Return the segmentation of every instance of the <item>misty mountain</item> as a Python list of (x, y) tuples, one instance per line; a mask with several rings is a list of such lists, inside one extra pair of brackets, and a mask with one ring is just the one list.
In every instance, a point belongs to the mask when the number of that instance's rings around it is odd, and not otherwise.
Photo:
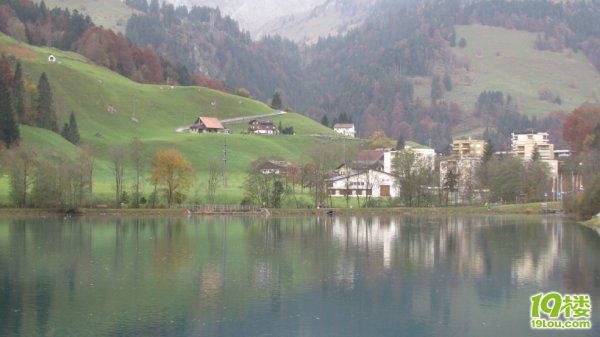
[(214, 8), (219, 8), (222, 13), (231, 17), (237, 21), (243, 29), (251, 32), (254, 37), (259, 30), (264, 31), (260, 29), (270, 22), (279, 18), (288, 17), (292, 15), (305, 13), (327, 2), (327, 0), (287, 0), (284, 2), (277, 0), (167, 0), (167, 2), (179, 5), (185, 5), (189, 8), (196, 6), (204, 6)]
[(273, 19), (256, 30), (254, 35), (258, 37), (269, 35), (278, 35), (299, 42), (314, 43), (321, 37), (333, 36), (345, 33), (352, 29), (360, 26), (371, 12), (378, 0), (327, 0), (326, 2), (315, 7), (303, 13), (299, 13)]

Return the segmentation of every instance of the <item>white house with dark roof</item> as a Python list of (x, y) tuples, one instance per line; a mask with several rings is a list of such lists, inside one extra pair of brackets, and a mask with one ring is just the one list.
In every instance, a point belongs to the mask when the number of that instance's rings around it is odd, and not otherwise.
[(356, 132), (354, 124), (350, 123), (338, 123), (333, 126), (334, 131), (343, 135), (347, 137), (355, 138), (356, 134)]

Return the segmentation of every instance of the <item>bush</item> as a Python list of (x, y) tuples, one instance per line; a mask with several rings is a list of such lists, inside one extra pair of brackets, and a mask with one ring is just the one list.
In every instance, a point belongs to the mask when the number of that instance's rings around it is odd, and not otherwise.
[(600, 213), (600, 175), (598, 175), (593, 182), (585, 192), (579, 206), (579, 212), (581, 216), (586, 217), (591, 217), (599, 213)]

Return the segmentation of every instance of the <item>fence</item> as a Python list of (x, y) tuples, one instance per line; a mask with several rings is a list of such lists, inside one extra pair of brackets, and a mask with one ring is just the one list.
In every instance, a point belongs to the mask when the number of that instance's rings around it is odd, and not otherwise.
[(233, 213), (254, 212), (259, 211), (261, 207), (246, 205), (176, 205), (177, 208), (187, 209), (192, 212), (205, 213)]

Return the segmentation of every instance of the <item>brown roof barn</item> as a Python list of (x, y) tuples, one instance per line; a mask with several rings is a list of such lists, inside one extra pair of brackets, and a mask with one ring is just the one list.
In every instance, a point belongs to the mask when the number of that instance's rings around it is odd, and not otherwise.
[(223, 126), (219, 119), (211, 117), (199, 117), (195, 123), (190, 127), (190, 131), (194, 133), (203, 133), (208, 132), (221, 133), (225, 131)]

